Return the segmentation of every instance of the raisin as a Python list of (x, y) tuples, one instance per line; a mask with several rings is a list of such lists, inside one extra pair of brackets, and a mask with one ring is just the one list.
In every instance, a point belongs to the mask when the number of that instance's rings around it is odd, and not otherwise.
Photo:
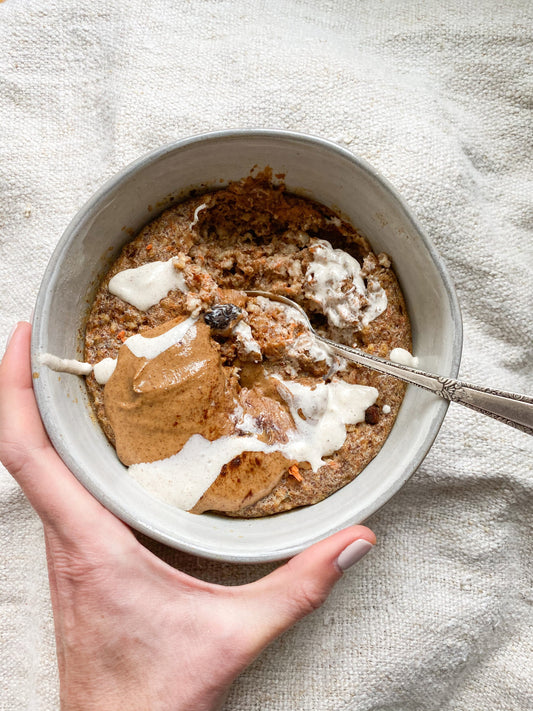
[(212, 307), (212, 309), (204, 314), (204, 322), (211, 328), (217, 330), (223, 330), (227, 328), (233, 320), (237, 319), (241, 314), (240, 308), (233, 304), (220, 304)]
[(365, 414), (365, 423), (373, 425), (379, 423), (379, 409), (375, 404), (366, 409)]

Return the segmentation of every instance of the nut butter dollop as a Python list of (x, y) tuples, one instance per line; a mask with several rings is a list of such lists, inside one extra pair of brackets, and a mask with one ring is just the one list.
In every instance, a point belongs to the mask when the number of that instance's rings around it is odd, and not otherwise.
[[(115, 434), (117, 455), (125, 465), (164, 459), (180, 451), (192, 434), (200, 434), (210, 441), (231, 433), (234, 429), (228, 415), (234, 410), (238, 384), (226, 375), (215, 342), (211, 339), (208, 325), (198, 322), (186, 332), (181, 342), (168, 348), (152, 359), (137, 358), (125, 344), (119, 351), (116, 369), (105, 386), (104, 397), (105, 410)], [(184, 320), (177, 319), (142, 333), (147, 338), (158, 336)]]
[[(194, 507), (191, 512), (200, 513), (210, 510), (233, 512), (255, 503), (272, 491), (288, 468), (295, 460), (289, 459), (280, 452), (244, 452), (223, 466), (220, 474)], [(242, 410), (242, 421), (251, 423), (259, 439), (269, 445), (287, 442), (289, 432), (294, 431), (294, 422), (291, 416), (286, 402), (279, 396), (276, 379), (265, 377), (262, 367), (248, 363), (243, 366), (240, 379), (242, 387), (239, 393), (239, 405)]]
[[(241, 386), (233, 374), (233, 370), (222, 365), (218, 344), (210, 337), (210, 328), (199, 320), (188, 329), (179, 343), (168, 348), (152, 359), (135, 356), (125, 343), (120, 349), (115, 370), (105, 386), (104, 401), (107, 415), (115, 435), (117, 455), (125, 465), (153, 462), (166, 459), (182, 450), (191, 436), (200, 434), (210, 442), (226, 436), (242, 437), (242, 453), (222, 467), (215, 480), (191, 510), (195, 513), (211, 510), (231, 512), (258, 501), (275, 487), (292, 461), (277, 452), (246, 452), (246, 432), (242, 430), (242, 422), (248, 423), (257, 436), (268, 445), (286, 441), (288, 431), (295, 427), (286, 403), (279, 397), (271, 379), (265, 379), (260, 368), (253, 370), (253, 377), (247, 376)], [(141, 334), (146, 338), (158, 337), (184, 320), (176, 319)]]

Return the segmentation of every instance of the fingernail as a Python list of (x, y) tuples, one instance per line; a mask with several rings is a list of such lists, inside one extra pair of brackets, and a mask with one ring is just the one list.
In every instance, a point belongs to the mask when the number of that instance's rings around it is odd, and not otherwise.
[(12, 337), (18, 326), (18, 323), (12, 327), (7, 339), (6, 344), (6, 350), (12, 338)]
[(373, 548), (373, 544), (364, 539), (359, 539), (348, 545), (339, 555), (336, 562), (341, 571), (345, 571), (360, 560)]

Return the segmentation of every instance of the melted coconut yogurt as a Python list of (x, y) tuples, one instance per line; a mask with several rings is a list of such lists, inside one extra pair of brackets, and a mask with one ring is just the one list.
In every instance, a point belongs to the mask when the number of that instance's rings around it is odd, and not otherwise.
[(138, 267), (121, 271), (110, 279), (108, 288), (111, 293), (144, 312), (156, 304), (172, 290), (176, 289), (184, 293), (188, 292), (183, 274), (177, 270), (174, 264), (174, 257), (165, 262), (157, 261), (148, 263)]
[(366, 326), (386, 310), (388, 303), (386, 293), (376, 280), (369, 279), (367, 285), (361, 275), (361, 267), (358, 261), (344, 250), (334, 249), (327, 240), (315, 240), (310, 250), (313, 254), (313, 260), (306, 273), (306, 295), (320, 305), (331, 324), (339, 328), (357, 325), (361, 327)]

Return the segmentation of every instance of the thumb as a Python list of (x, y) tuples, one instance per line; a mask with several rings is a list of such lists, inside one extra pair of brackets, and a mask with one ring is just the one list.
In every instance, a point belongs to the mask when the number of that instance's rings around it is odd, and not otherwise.
[(345, 529), (310, 547), (267, 576), (240, 589), (246, 599), (242, 609), (246, 614), (248, 631), (252, 633), (250, 641), (256, 646), (255, 652), (258, 653), (275, 638), (303, 617), (317, 609), (325, 601), (333, 587), (347, 569), (371, 550), (376, 541), (374, 533), (366, 527), (357, 525)]

